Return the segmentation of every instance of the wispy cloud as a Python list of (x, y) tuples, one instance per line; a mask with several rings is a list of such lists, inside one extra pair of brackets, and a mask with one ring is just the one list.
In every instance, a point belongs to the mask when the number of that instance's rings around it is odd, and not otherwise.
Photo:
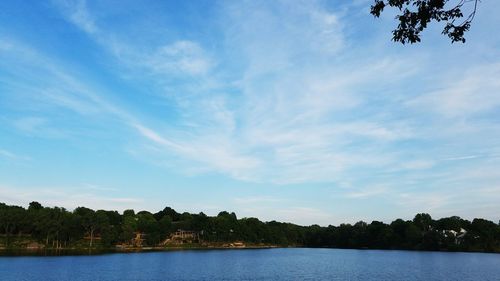
[(161, 73), (165, 75), (175, 75), (179, 73), (193, 75), (202, 75), (207, 73), (211, 68), (213, 63), (205, 52), (196, 42), (184, 40), (174, 42), (171, 44), (160, 47), (145, 63), (150, 69), (156, 73)]
[(390, 191), (385, 187), (370, 187), (372, 188), (367, 188), (362, 190), (352, 191), (348, 192), (345, 196), (349, 198), (365, 198), (382, 195), (382, 194), (386, 194)]
[[(2, 147), (8, 147), (21, 137), (42, 143), (61, 140), (78, 148), (97, 143), (124, 149), (129, 155), (142, 160), (165, 168), (160, 171), (189, 177), (193, 180), (209, 177), (259, 186), (299, 186), (316, 194), (318, 202), (332, 199), (412, 201), (418, 202), (432, 210), (445, 210), (461, 198), (452, 196), (440, 201), (431, 197), (449, 194), (455, 189), (472, 189), (477, 185), (493, 188), (498, 184), (500, 176), (495, 169), (500, 163), (498, 111), (500, 106), (498, 77), (500, 69), (495, 51), (486, 51), (473, 41), (458, 48), (447, 46), (437, 52), (433, 44), (407, 48), (392, 45), (386, 33), (379, 33), (377, 25), (367, 25), (367, 1), (345, 4), (320, 1), (290, 2), (224, 2), (210, 5), (200, 20), (198, 14), (182, 14), (191, 24), (178, 26), (178, 17), (170, 17), (168, 9), (153, 9), (148, 5), (139, 5), (131, 9), (114, 9), (115, 2), (54, 1), (54, 17), (66, 19), (57, 30), (48, 25), (49, 32), (65, 31), (64, 35), (33, 40), (13, 32), (0, 34), (0, 100), (2, 129), (7, 131), (8, 139), (0, 139)], [(244, 205), (248, 202), (270, 205), (274, 197), (235, 194), (231, 202)], [(312, 203), (293, 204), (305, 207), (304, 212), (327, 220), (326, 211)], [(79, 42), (69, 51), (61, 46), (55, 53), (49, 46), (70, 42)], [(282, 217), (302, 211), (282, 206)], [(88, 185), (87, 192), (108, 192), (98, 185)], [(487, 48), (498, 45), (494, 38), (488, 38)], [(12, 149), (7, 149), (0, 157), (8, 159)], [(110, 22), (123, 17), (130, 24)], [(404, 209), (404, 205), (393, 204), (395, 208)]]
[(11, 151), (4, 149), (0, 148), (0, 158), (2, 158), (13, 161), (27, 161), (31, 160), (31, 158), (27, 156), (17, 154)]
[(93, 34), (99, 31), (95, 23), (93, 17), (89, 13), (87, 6), (87, 2), (84, 0), (55, 0), (54, 3), (58, 4), (67, 16), (69, 20), (78, 26), (86, 32)]
[(234, 198), (234, 202), (238, 204), (255, 204), (283, 202), (286, 199), (267, 196), (250, 196), (248, 197), (242, 197)]
[(453, 161), (462, 160), (475, 159), (481, 156), (477, 155), (467, 155), (465, 156), (461, 156), (451, 157), (443, 159), (445, 161)]
[(0, 185), (0, 196), (2, 200), (11, 204), (26, 206), (32, 201), (37, 201), (48, 206), (57, 206), (66, 208), (70, 210), (80, 206), (84, 206), (96, 209), (115, 210), (120, 211), (131, 208), (142, 209), (147, 207), (143, 198), (118, 197), (111, 197), (99, 195), (93, 192), (74, 192), (72, 187), (47, 187), (39, 186), (35, 187), (23, 186), (12, 186)]
[[(63, 9), (70, 21), (84, 31), (126, 67), (145, 69), (157, 78), (152, 82), (167, 88), (171, 85), (187, 91), (175, 94), (173, 100), (180, 111), (179, 122), (173, 126), (186, 126), (188, 133), (174, 130), (159, 130), (135, 119), (127, 121), (141, 136), (165, 151), (165, 158), (175, 154), (177, 159), (184, 159), (189, 164), (176, 166), (187, 171), (216, 171), (238, 179), (283, 184), (307, 182), (342, 182), (351, 171), (362, 170), (395, 171), (394, 165), (410, 171), (433, 168), (435, 159), (408, 160), (404, 154), (386, 152), (385, 147), (403, 141), (418, 141), (422, 136), (421, 129), (406, 120), (379, 112), (369, 112), (371, 97), (363, 92), (372, 86), (375, 91), (384, 87), (383, 82), (387, 76), (397, 81), (404, 81), (419, 71), (419, 63), (405, 57), (395, 56), (343, 58), (346, 44), (342, 15), (315, 1), (302, 6), (283, 3), (262, 4), (252, 3), (228, 5), (222, 9), (224, 25), (232, 27), (224, 30), (225, 39), (223, 48), (232, 50), (243, 66), (231, 87), (237, 96), (226, 94), (227, 88), (213, 88), (212, 85), (228, 85), (226, 81), (214, 82), (221, 75), (214, 70), (215, 61), (199, 42), (182, 39), (153, 47), (143, 48), (136, 42), (126, 40), (121, 35), (97, 26), (90, 13), (80, 3), (74, 8), (82, 11), (87, 21), (75, 21), (70, 13)], [(182, 84), (191, 82), (171, 81), (177, 75), (193, 75), (212, 76), (208, 79), (198, 80), (198, 91), (195, 95)], [(399, 94), (393, 97), (378, 93), (391, 110), (409, 104), (399, 101)], [(437, 94), (418, 96), (410, 105), (431, 102), (432, 97), (446, 95), (444, 90)], [(473, 77), (466, 85), (484, 84), (486, 88), (496, 87), (492, 79), (482, 82)], [(91, 22), (98, 33), (87, 28), (87, 22)], [(454, 92), (453, 88), (447, 87), (446, 93)], [(270, 14), (270, 8), (279, 12)], [(335, 64), (341, 57), (341, 64)]]
[(4, 149), (0, 150), (0, 155), (1, 155), (8, 158), (15, 158), (16, 156), (16, 155), (6, 150), (2, 150)]
[(111, 187), (107, 187), (99, 185), (87, 183), (82, 184), (82, 186), (85, 189), (97, 191), (106, 191), (115, 192), (119, 190), (116, 188)]
[(318, 224), (326, 226), (338, 220), (338, 218), (330, 212), (320, 208), (297, 206), (299, 207), (286, 207), (278, 206), (276, 207), (259, 205), (258, 207), (248, 207), (242, 208), (240, 212), (242, 217), (257, 217), (265, 221), (270, 221), (274, 220), (284, 222), (292, 222), (304, 225)]
[(13, 121), (13, 125), (16, 129), (25, 134), (29, 136), (35, 137), (50, 138), (68, 138), (72, 133), (72, 132), (59, 128), (53, 124), (46, 118), (34, 116), (26, 116)]
[(446, 76), (443, 80), (441, 89), (420, 96), (409, 102), (412, 105), (422, 108), (431, 108), (437, 113), (450, 118), (467, 117), (477, 114), (484, 114), (500, 108), (500, 82), (496, 77), (500, 77), (500, 65), (498, 61), (478, 66), (474, 66), (464, 71), (453, 71)]

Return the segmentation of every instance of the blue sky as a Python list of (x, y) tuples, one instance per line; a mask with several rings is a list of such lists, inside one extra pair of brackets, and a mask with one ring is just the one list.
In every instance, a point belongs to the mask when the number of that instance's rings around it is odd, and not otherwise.
[(482, 1), (466, 44), (452, 44), (441, 33), (442, 25), (433, 25), (424, 33), (421, 45), (402, 46), (391, 42), (391, 31), (396, 24), (390, 11), (375, 20), (369, 13), (370, 1), (1, 1), (0, 6), (0, 202), (25, 205), (34, 200), (71, 209), (77, 206), (120, 210), (131, 208), (157, 211), (168, 205), (180, 211), (203, 212), (213, 215), (222, 210), (235, 211), (237, 216), (324, 225), (348, 222), (410, 218), (417, 212), (427, 212), (436, 217), (458, 215), (467, 218), (482, 217), (497, 221), (500, 213), (500, 51), (498, 1)]

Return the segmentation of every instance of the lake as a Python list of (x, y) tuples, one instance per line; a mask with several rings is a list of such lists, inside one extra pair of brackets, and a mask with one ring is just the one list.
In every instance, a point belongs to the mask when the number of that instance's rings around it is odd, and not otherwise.
[(285, 249), (222, 250), (195, 250), (95, 255), (91, 256), (13, 257), (0, 257), (0, 280), (27, 280), (121, 280), (248, 280), (426, 280), (500, 280), (500, 254), (392, 251), (322, 249), (289, 248)]

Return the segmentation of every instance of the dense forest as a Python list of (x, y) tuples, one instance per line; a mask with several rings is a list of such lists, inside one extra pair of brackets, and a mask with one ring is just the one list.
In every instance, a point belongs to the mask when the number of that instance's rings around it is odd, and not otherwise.
[(0, 202), (0, 248), (12, 248), (20, 245), (18, 241), (32, 241), (46, 248), (113, 248), (117, 245), (126, 245), (139, 233), (144, 234), (144, 246), (159, 246), (170, 234), (179, 229), (195, 231), (204, 245), (240, 241), (253, 245), (262, 245), (374, 249), (390, 249), (500, 252), (500, 225), (484, 219), (477, 218), (471, 221), (455, 216), (433, 220), (429, 214), (417, 214), (413, 220), (398, 219), (388, 224), (378, 221), (368, 223), (361, 221), (354, 224), (345, 224), (323, 227), (317, 225), (305, 226), (273, 221), (263, 222), (256, 218), (238, 218), (235, 214), (224, 211), (215, 216), (208, 216), (204, 214), (179, 213), (168, 207), (156, 213), (144, 211), (125, 210), (121, 215), (118, 211), (94, 210), (84, 207), (79, 207), (72, 211), (57, 207), (43, 207), (39, 202), (32, 202), (27, 209), (19, 206), (10, 206)]

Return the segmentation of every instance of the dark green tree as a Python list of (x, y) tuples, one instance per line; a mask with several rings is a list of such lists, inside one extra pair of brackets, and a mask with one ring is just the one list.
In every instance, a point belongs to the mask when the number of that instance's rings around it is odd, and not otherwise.
[(421, 231), (427, 231), (431, 229), (433, 222), (432, 218), (429, 214), (423, 213), (419, 213), (414, 217), (413, 222)]
[(121, 227), (122, 229), (120, 237), (121, 241), (123, 241), (127, 243), (132, 239), (134, 238), (134, 233), (137, 229), (137, 222), (138, 218), (136, 216), (134, 211), (132, 210), (127, 210), (123, 212)]
[(25, 212), (24, 208), (17, 206), (8, 206), (3, 203), (0, 207), (0, 227), (5, 235), (7, 239), (6, 240), (7, 245), (11, 244), (10, 243), (10, 239), (12, 235), (20, 230), (25, 222)]
[(146, 234), (146, 243), (149, 245), (155, 245), (159, 243), (161, 238), (160, 235), (160, 228), (159, 224), (151, 213), (143, 211), (138, 213), (137, 218), (138, 218), (137, 223), (137, 230), (145, 234)]
[[(99, 226), (99, 221), (95, 211), (91, 209), (84, 207), (79, 207), (74, 210), (74, 214), (80, 217), (81, 222), (83, 227), (89, 236), (89, 247), (91, 248), (93, 247), (93, 243), (96, 232)], [(100, 217), (102, 220), (102, 215)]]

